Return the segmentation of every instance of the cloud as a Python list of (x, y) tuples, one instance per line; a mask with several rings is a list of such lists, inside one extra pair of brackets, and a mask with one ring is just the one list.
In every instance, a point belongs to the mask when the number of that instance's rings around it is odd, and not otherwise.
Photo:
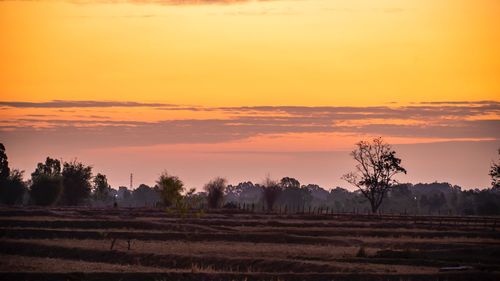
[[(29, 111), (26, 115), (1, 119), (0, 124), (0, 138), (12, 141), (39, 139), (61, 144), (70, 143), (76, 146), (87, 147), (136, 146), (164, 144), (220, 143), (260, 136), (296, 134), (305, 134), (338, 133), (356, 135), (376, 135), (414, 139), (422, 138), (449, 139), (500, 139), (500, 103), (496, 101), (425, 103), (408, 106), (337, 107), (323, 106), (316, 107), (302, 106), (269, 106), (217, 107), (185, 106), (172, 104), (107, 101), (70, 101), (56, 100), (47, 102), (0, 102), (0, 105), (11, 109), (17, 108)], [(147, 121), (123, 120), (111, 110), (103, 112), (103, 109), (115, 107), (136, 108), (153, 114), (159, 110), (170, 110), (175, 111), (157, 121)], [(65, 108), (72, 108), (80, 112), (79, 108), (97, 108), (86, 115), (80, 114), (67, 117), (38, 114), (35, 110), (49, 108), (56, 112)], [(192, 114), (202, 112), (202, 118), (184, 119)], [(177, 115), (176, 110), (188, 111), (182, 119)]]
[(446, 104), (451, 105), (473, 105), (490, 104), (494, 104), (499, 105), (500, 103), (500, 102), (496, 101), (485, 100), (483, 101), (434, 101), (420, 102), (416, 104), (433, 105), (442, 105)]
[(79, 101), (57, 100), (51, 100), (53, 101), (41, 102), (33, 102), (11, 101), (0, 101), (0, 107), (30, 108), (84, 108), (95, 107), (93, 108), (102, 107), (171, 107), (175, 106), (171, 104), (159, 103), (144, 103), (127, 101), (123, 102), (119, 101)]
[(127, 108), (143, 107), (169, 111), (189, 111), (198, 112), (202, 111), (211, 112), (223, 112), (227, 114), (252, 114), (256, 119), (261, 115), (273, 114), (289, 116), (289, 120), (296, 118), (322, 119), (326, 121), (343, 120), (354, 120), (384, 118), (399, 119), (417, 119), (452, 118), (461, 118), (485, 115), (489, 114), (500, 115), (500, 102), (494, 101), (456, 101), (434, 102), (423, 102), (409, 106), (377, 106), (359, 107), (345, 106), (341, 107), (331, 106), (253, 106), (219, 107), (188, 106), (164, 103), (149, 103), (129, 101), (95, 101), (89, 100), (81, 101), (53, 100), (45, 102), (7, 101), (0, 101), (0, 108), (52, 108), (64, 112), (65, 108), (116, 108), (120, 107)]
[(223, 5), (238, 4), (252, 2), (267, 2), (273, 0), (66, 0), (69, 2), (76, 4), (81, 4), (104, 3), (110, 3), (108, 4), (117, 3), (123, 3), (144, 4), (167, 5), (205, 5), (216, 4)]
[(400, 8), (387, 8), (383, 10), (386, 13), (400, 13), (405, 11), (404, 9)]

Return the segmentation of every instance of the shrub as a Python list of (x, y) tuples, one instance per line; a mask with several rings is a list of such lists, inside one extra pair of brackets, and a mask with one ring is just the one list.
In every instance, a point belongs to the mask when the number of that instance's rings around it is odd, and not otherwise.
[(362, 258), (366, 258), (367, 256), (367, 254), (364, 246), (361, 246), (356, 254), (356, 257)]

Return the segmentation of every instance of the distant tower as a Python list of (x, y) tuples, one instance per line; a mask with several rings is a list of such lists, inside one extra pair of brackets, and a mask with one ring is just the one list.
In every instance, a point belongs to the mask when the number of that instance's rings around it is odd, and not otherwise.
[(130, 190), (134, 189), (133, 188), (133, 175), (131, 172), (130, 177)]

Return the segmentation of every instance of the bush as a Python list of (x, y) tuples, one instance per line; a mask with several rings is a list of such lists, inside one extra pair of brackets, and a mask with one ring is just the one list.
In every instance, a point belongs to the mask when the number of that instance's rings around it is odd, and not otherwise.
[(367, 256), (367, 254), (364, 246), (361, 246), (356, 254), (356, 257), (362, 258), (366, 258)]

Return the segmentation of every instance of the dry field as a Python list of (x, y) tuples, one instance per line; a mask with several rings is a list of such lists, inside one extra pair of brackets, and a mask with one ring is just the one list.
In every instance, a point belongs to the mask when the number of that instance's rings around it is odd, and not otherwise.
[(305, 214), (282, 215), (239, 212), (235, 211), (193, 215), (182, 218), (154, 209), (17, 208), (19, 209), (0, 209), (0, 280), (262, 280), (500, 280), (500, 218), (462, 217), (368, 216), (364, 215), (334, 214), (309, 215)]

